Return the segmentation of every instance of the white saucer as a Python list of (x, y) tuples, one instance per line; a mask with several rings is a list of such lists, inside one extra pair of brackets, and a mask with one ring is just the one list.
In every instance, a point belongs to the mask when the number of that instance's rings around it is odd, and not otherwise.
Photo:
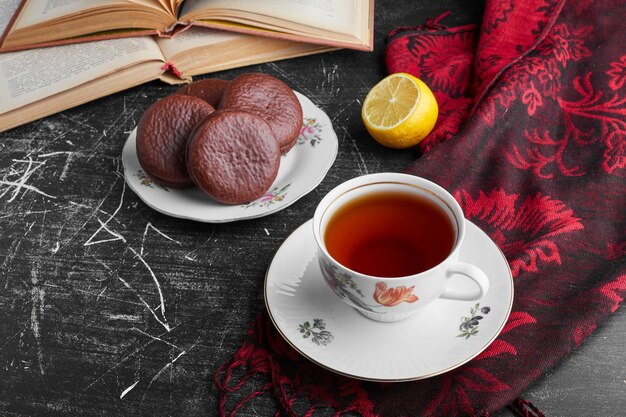
[[(327, 369), (343, 375), (364, 380), (394, 382), (426, 378), (449, 371), (467, 362), (485, 349), (498, 335), (507, 321), (513, 303), (513, 280), (509, 266), (501, 251), (485, 233), (467, 219), (467, 234), (461, 250), (460, 261), (470, 261), (480, 267), (491, 279), (490, 291), (479, 302), (437, 300), (408, 319), (393, 323), (381, 323), (368, 319), (338, 299), (322, 278), (316, 258), (316, 250), (311, 221), (306, 222), (290, 235), (276, 253), (267, 271), (265, 282), (265, 303), (272, 321), (285, 340), (305, 357)], [(469, 281), (460, 279), (458, 285)]]
[(303, 109), (303, 126), (297, 143), (288, 153), (281, 158), (280, 166), (276, 179), (265, 195), (250, 203), (239, 205), (227, 205), (216, 202), (196, 187), (181, 189), (166, 188), (156, 184), (149, 179), (141, 168), (136, 155), (136, 128), (129, 136), (123, 149), (122, 157), (126, 181), (130, 187), (147, 205), (160, 212), (170, 216), (203, 222), (216, 223), (255, 218), (269, 215), (287, 207), (312, 190), (321, 182), (334, 162), (338, 151), (338, 140), (329, 117), (306, 97), (296, 92)]

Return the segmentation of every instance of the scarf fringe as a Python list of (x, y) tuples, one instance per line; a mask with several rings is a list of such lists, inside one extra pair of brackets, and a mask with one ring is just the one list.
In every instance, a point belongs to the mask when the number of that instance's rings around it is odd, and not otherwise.
[(522, 417), (545, 417), (545, 415), (535, 406), (529, 401), (521, 398), (517, 398), (513, 403), (507, 407), (517, 416)]
[[(218, 411), (221, 417), (234, 417), (239, 409), (255, 398), (272, 391), (274, 397), (278, 400), (280, 407), (275, 413), (275, 417), (285, 416), (294, 417), (300, 417), (294, 408), (294, 404), (298, 398), (289, 379), (283, 375), (278, 364), (267, 351), (248, 342), (244, 342), (236, 352), (232, 360), (220, 366), (214, 377), (214, 383), (219, 393)], [(227, 410), (227, 401), (230, 394), (240, 391), (251, 378), (256, 376), (264, 376), (271, 379), (259, 388), (254, 390), (234, 404), (231, 410)], [(319, 409), (332, 407), (335, 412), (331, 417), (339, 417), (350, 412), (355, 412), (365, 417), (377, 417), (364, 415), (355, 407), (351, 406), (338, 410), (329, 405), (321, 404), (311, 404), (301, 417), (311, 417)], [(244, 372), (238, 381), (234, 381), (239, 370)]]
[[(440, 23), (440, 22), (452, 13), (448, 10), (435, 18), (427, 18), (425, 24), (416, 26), (401, 26), (394, 29), (389, 32), (387, 36), (388, 41), (397, 35), (401, 33), (408, 32), (431, 31), (440, 31), (452, 29), (447, 26)], [(474, 27), (477, 25), (467, 25), (467, 27)]]
[[(331, 417), (340, 417), (351, 412), (364, 417), (381, 417), (352, 405), (339, 409), (331, 404), (312, 403), (302, 415), (295, 411), (295, 406), (298, 396), (289, 378), (283, 374), (279, 365), (268, 351), (252, 342), (246, 340), (235, 353), (231, 361), (221, 365), (214, 376), (214, 382), (219, 394), (218, 410), (221, 417), (234, 417), (238, 411), (247, 403), (258, 397), (270, 392), (279, 404), (279, 409), (275, 412), (275, 417), (287, 416), (292, 417), (312, 417), (317, 410), (331, 408), (334, 412)], [(518, 417), (546, 417), (543, 413), (529, 401), (522, 398), (518, 398), (507, 407)], [(229, 394), (241, 391), (252, 378), (258, 376), (265, 377), (266, 382), (258, 388), (253, 390), (231, 406), (233, 408), (227, 411), (227, 402)], [(486, 410), (482, 410), (476, 417), (489, 417), (490, 413)]]

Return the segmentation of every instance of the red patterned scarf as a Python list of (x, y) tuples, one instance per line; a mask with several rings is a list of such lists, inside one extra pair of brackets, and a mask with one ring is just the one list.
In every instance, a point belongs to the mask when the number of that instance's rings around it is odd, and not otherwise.
[[(626, 57), (624, 43), (626, 7), (624, 1), (488, 0), (481, 27), (444, 28), (437, 19), (417, 28), (399, 28), (390, 34), (385, 61), (389, 72), (410, 72), (425, 81), (434, 92), (440, 106), (440, 117), (432, 134), (419, 146), (423, 154), (407, 171), (436, 181), (454, 194), (468, 218), (489, 234), (507, 256), (515, 281), (515, 301), (508, 323), (493, 344), (468, 364), (442, 375), (422, 381), (392, 384), (364, 382), (335, 375), (312, 364), (289, 347), (276, 332), (266, 314), (261, 314), (248, 339), (216, 376), (221, 412), (225, 416), (259, 395), (270, 392), (279, 402), (277, 414), (310, 416), (319, 407), (332, 407), (338, 416), (347, 411), (364, 416), (485, 416), (508, 405), (519, 415), (540, 414), (532, 405), (517, 398), (525, 388), (579, 345), (624, 299), (626, 288)], [(249, 387), (252, 375), (266, 379), (264, 384)]]

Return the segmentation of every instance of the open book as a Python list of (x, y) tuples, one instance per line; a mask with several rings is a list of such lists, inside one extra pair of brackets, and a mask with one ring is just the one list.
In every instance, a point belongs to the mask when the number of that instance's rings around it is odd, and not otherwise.
[[(189, 81), (190, 76), (337, 49), (325, 46), (205, 29), (192, 28), (172, 38), (162, 38), (147, 36), (105, 40), (101, 41), (58, 46), (0, 54), (0, 132), (25, 123), (152, 80), (159, 79), (171, 84)], [(0, 6), (7, 1), (0, 0)]]
[(11, 51), (58, 44), (81, 42), (109, 38), (149, 35), (171, 36), (191, 26), (204, 27), (287, 40), (344, 48), (372, 50), (374, 0), (23, 0), (0, 41), (0, 52)]

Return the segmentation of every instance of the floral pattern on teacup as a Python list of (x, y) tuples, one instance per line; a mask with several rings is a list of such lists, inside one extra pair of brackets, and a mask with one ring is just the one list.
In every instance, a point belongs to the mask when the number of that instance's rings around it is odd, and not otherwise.
[(462, 316), (461, 323), (458, 329), (462, 332), (456, 336), (459, 337), (464, 337), (466, 340), (478, 333), (478, 329), (479, 321), (483, 319), (483, 316), (479, 314), (488, 314), (491, 310), (491, 308), (487, 306), (480, 308), (480, 304), (476, 303), (474, 307), (470, 311), (470, 316)]
[(338, 297), (344, 300), (347, 299), (356, 306), (365, 310), (373, 312), (377, 312), (373, 307), (367, 304), (362, 300), (365, 296), (353, 280), (350, 274), (339, 270), (336, 266), (324, 260), (323, 265), (324, 270), (322, 274), (327, 284), (335, 293)]
[(408, 287), (404, 286), (400, 286), (393, 288), (388, 288), (387, 284), (383, 282), (377, 282), (373, 297), (376, 302), (386, 307), (392, 307), (404, 302), (413, 303), (420, 299), (413, 293), (414, 286)]
[(304, 339), (311, 337), (311, 341), (317, 345), (322, 345), (324, 346), (330, 343), (334, 338), (330, 331), (325, 330), (326, 325), (322, 319), (313, 318), (313, 325), (311, 325), (309, 321), (300, 324), (298, 328)]
[(322, 125), (318, 122), (316, 118), (303, 118), (303, 124), (298, 139), (298, 144), (309, 143), (311, 147), (315, 147), (322, 139), (321, 134), (322, 130)]

